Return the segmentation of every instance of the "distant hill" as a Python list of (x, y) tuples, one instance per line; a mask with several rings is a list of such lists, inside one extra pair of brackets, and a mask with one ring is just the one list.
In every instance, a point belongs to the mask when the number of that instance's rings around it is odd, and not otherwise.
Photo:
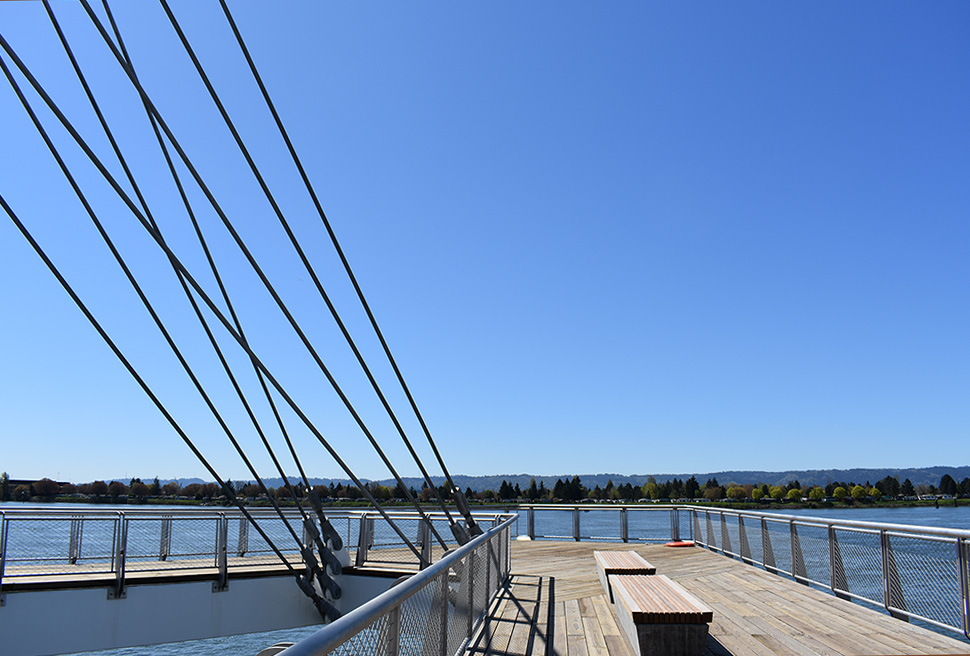
[[(651, 474), (659, 483), (677, 478), (685, 480), (693, 476), (702, 484), (711, 478), (716, 478), (720, 484), (725, 485), (729, 483), (746, 484), (766, 483), (770, 485), (782, 485), (797, 479), (802, 486), (818, 485), (823, 487), (832, 481), (873, 484), (886, 476), (897, 476), (901, 482), (908, 478), (915, 485), (938, 485), (943, 475), (948, 474), (958, 482), (970, 476), (970, 466), (936, 466), (923, 468), (867, 468), (845, 469), (770, 471), (745, 470), (698, 473)], [(503, 480), (513, 486), (518, 484), (522, 490), (528, 487), (532, 478), (551, 489), (559, 478), (566, 482), (572, 479), (575, 474), (541, 475), (521, 473), (481, 476), (453, 475), (455, 482), (462, 490), (469, 487), (476, 491), (482, 491), (487, 489), (498, 490)], [(608, 481), (612, 480), (615, 486), (627, 483), (640, 486), (646, 483), (650, 474), (628, 475), (605, 473), (579, 475), (583, 485), (590, 489), (596, 486), (605, 487)], [(311, 484), (349, 484), (350, 480), (341, 478), (310, 478)], [(404, 477), (405, 483), (417, 489), (421, 489), (422, 479), (414, 477)], [(283, 484), (281, 478), (264, 479), (268, 486), (277, 487)], [(380, 479), (379, 483), (393, 487), (396, 482), (392, 479)], [(441, 476), (432, 476), (433, 481), (439, 486), (445, 479)], [(180, 479), (179, 483), (202, 482), (197, 479)]]

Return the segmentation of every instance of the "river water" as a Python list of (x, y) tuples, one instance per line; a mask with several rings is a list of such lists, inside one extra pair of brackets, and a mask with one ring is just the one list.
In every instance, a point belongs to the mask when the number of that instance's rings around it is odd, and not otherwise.
[[(319, 629), (318, 626), (262, 633), (249, 634), (169, 644), (126, 648), (95, 652), (84, 652), (82, 656), (183, 656), (190, 653), (196, 656), (214, 656), (228, 654), (243, 656), (254, 656), (262, 649), (280, 641), (297, 641)], [(925, 507), (891, 508), (836, 508), (796, 510), (781, 506), (771, 511), (781, 514), (818, 517), (832, 520), (863, 521), (970, 530), (970, 506), (956, 508), (944, 504), (941, 508)], [(670, 515), (658, 506), (645, 506), (629, 513), (630, 540), (667, 541), (670, 535)], [(619, 536), (619, 515), (615, 510), (591, 505), (580, 513), (580, 534), (584, 540)], [(535, 527), (537, 535), (569, 538), (573, 532), (573, 512), (567, 509), (536, 510)], [(526, 510), (521, 510), (518, 528), (519, 535), (527, 532)], [(26, 507), (18, 503), (0, 503), (0, 509)], [(681, 537), (689, 537), (690, 529), (682, 519)], [(68, 509), (65, 505), (58, 504), (45, 507), (53, 509)], [(83, 505), (87, 509), (106, 507)], [(123, 506), (117, 509), (135, 509)]]

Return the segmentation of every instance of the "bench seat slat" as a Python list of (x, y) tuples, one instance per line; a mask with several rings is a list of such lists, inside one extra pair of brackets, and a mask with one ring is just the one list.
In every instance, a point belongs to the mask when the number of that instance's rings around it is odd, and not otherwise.
[(713, 611), (680, 586), (665, 576), (644, 576), (617, 574), (609, 577), (614, 594), (622, 596), (624, 605), (631, 614), (636, 624), (695, 624), (708, 623), (713, 620)]
[(594, 551), (594, 557), (600, 566), (608, 573), (615, 573), (624, 572), (642, 574), (650, 574), (655, 573), (656, 568), (637, 553), (632, 551)]

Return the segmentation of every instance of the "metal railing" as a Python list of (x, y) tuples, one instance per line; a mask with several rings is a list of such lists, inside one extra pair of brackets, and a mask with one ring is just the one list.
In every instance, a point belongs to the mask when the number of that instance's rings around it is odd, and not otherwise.
[(298, 643), (281, 652), (280, 656), (322, 656), (336, 653), (342, 656), (371, 655), (394, 656), (419, 653), (431, 656), (454, 656), (463, 652), (477, 629), (486, 618), (491, 603), (510, 576), (511, 529), (519, 517), (506, 517), (482, 535), (450, 553), (446, 557)]
[[(228, 508), (155, 509), (41, 508), (1, 508), (0, 513), (0, 607), (5, 586), (21, 582), (69, 578), (83, 575), (100, 585), (108, 585), (111, 597), (123, 598), (129, 577), (155, 572), (177, 575), (203, 571), (214, 577), (214, 591), (225, 589), (230, 572), (245, 574), (245, 570), (280, 565), (280, 559), (239, 510)], [(326, 515), (358, 567), (377, 562), (417, 569), (419, 561), (378, 513), (335, 508)], [(284, 512), (286, 524), (274, 510), (253, 508), (248, 511), (286, 558), (299, 564), (302, 555), (286, 523), (308, 543), (302, 518), (296, 510)], [(412, 513), (389, 513), (394, 522), (412, 533), (428, 563), (444, 554), (445, 549), (433, 546), (428, 525)], [(475, 517), (485, 525), (497, 523), (501, 516), (485, 512)], [(432, 523), (446, 525), (447, 521), (443, 515), (429, 514)], [(446, 543), (447, 551), (457, 547), (457, 543)], [(440, 535), (451, 535), (450, 531), (439, 530)]]
[(690, 509), (692, 533), (695, 544), (792, 578), (799, 583), (817, 586), (845, 599), (857, 600), (878, 606), (897, 618), (918, 620), (939, 628), (961, 633), (970, 639), (970, 531), (856, 521), (833, 521), (821, 518), (695, 507)]
[(520, 507), (519, 513), (525, 512), (526, 526), (525, 534), (531, 539), (612, 541), (633, 542), (664, 542), (680, 539), (682, 514), (686, 520), (688, 508), (678, 506), (626, 505), (545, 504)]

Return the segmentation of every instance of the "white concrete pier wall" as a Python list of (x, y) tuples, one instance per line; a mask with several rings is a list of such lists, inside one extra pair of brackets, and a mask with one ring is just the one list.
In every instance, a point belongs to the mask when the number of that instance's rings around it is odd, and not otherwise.
[(105, 588), (96, 588), (9, 592), (5, 593), (5, 605), (0, 608), (0, 653), (21, 656), (37, 656), (161, 643), (320, 624), (321, 619), (312, 603), (298, 588), (291, 576), (231, 580), (227, 590), (213, 593), (212, 581), (128, 586), (125, 599), (109, 599)]
[[(0, 655), (41, 656), (154, 644), (299, 627), (321, 624), (321, 618), (312, 603), (300, 590), (290, 575), (247, 579), (231, 579), (226, 590), (213, 593), (212, 581), (128, 585), (124, 599), (109, 599), (105, 587), (5, 592), (5, 604), (0, 609)], [(344, 593), (335, 605), (344, 614), (389, 589), (395, 579), (369, 576), (344, 575), (339, 578)]]

